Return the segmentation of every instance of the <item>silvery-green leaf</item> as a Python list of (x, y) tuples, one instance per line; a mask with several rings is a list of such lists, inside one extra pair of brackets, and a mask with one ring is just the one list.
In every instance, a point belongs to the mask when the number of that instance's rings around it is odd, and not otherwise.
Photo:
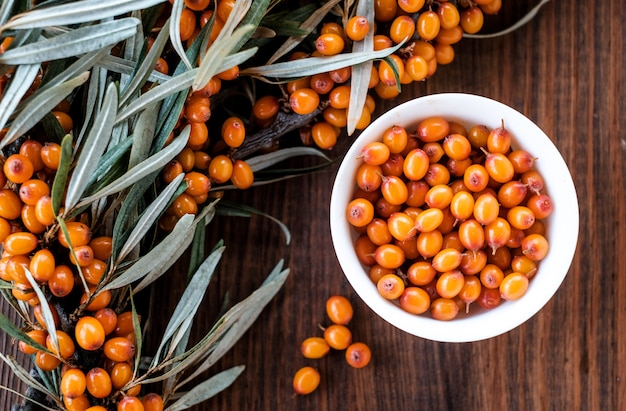
[[(151, 259), (162, 258), (159, 263), (161, 265), (155, 265), (134, 288), (133, 292), (135, 293), (142, 290), (157, 279), (166, 272), (169, 267), (182, 255), (193, 241), (193, 237), (188, 233), (203, 220), (207, 225), (215, 213), (215, 206), (217, 200), (202, 208), (204, 209), (193, 219), (190, 225), (182, 226), (178, 229), (179, 233), (175, 236), (165, 238), (171, 242), (164, 245), (167, 254), (164, 259), (163, 256), (151, 250), (148, 254), (153, 253)], [(143, 261), (143, 259), (133, 265), (130, 270), (135, 270), (135, 266), (142, 261), (149, 264), (149, 260)], [(145, 270), (146, 264), (140, 266), (137, 271)], [(176, 230), (180, 220), (173, 229)], [(182, 218), (191, 218), (186, 215)], [(161, 250), (161, 254), (165, 253)]]
[(167, 20), (162, 29), (157, 36), (152, 46), (142, 61), (141, 61), (127, 86), (124, 90), (120, 99), (120, 105), (124, 105), (132, 95), (134, 95), (150, 76), (161, 53), (168, 39), (168, 28), (170, 25), (170, 20)]
[(180, 26), (181, 14), (184, 7), (184, 0), (175, 0), (172, 6), (171, 17), (171, 23), (169, 27), (169, 35), (172, 46), (188, 69), (193, 68), (185, 52), (185, 50), (182, 44), (180, 33)]
[(237, 0), (234, 4), (232, 9), (228, 17), (218, 35), (216, 40), (225, 37), (229, 37), (234, 31), (237, 26), (242, 20), (246, 15), (251, 5), (252, 1), (250, 0)]
[(32, 84), (38, 73), (40, 68), (40, 64), (31, 64), (27, 65), (21, 65), (17, 67), (7, 88), (3, 91), (2, 98), (0, 101), (0, 129), (3, 128), (10, 117), (14, 112), (20, 101)]
[(32, 322), (30, 315), (31, 308), (28, 304), (22, 301), (17, 300), (13, 295), (10, 289), (0, 288), (0, 294), (8, 304), (17, 314), (26, 325)]
[(13, 7), (15, 2), (11, 0), (7, 0), (0, 3), (0, 25), (4, 25), (4, 24), (9, 18), (12, 12)]
[(72, 159), (72, 136), (68, 134), (63, 139), (61, 143), (61, 154), (60, 163), (55, 175), (51, 191), (52, 205), (54, 214), (58, 215), (60, 209), (64, 199), (66, 183), (69, 175), (69, 172)]
[(0, 352), (0, 357), (11, 369), (15, 375), (19, 379), (29, 386), (43, 393), (58, 402), (58, 397), (37, 380), (29, 374), (27, 370), (22, 367), (16, 360), (16, 359), (10, 356), (7, 356)]
[[(160, 361), (160, 355), (169, 342), (171, 337), (178, 331), (180, 326), (188, 319), (193, 318), (199, 307), (212, 277), (226, 247), (222, 246), (214, 250), (200, 266), (187, 286), (176, 307), (171, 317), (165, 330), (160, 344), (156, 352), (153, 362)], [(190, 321), (187, 326), (191, 325)]]
[(131, 135), (127, 137), (112, 147), (111, 146), (100, 160), (97, 168), (94, 172), (91, 178), (89, 185), (93, 184), (100, 177), (109, 172), (112, 167), (128, 150), (131, 146), (133, 140)]
[(59, 347), (54, 318), (48, 302), (43, 292), (37, 283), (28, 269), (24, 268), (24, 272), (33, 290), (36, 294), (40, 302), (41, 311), (46, 327), (45, 327), (52, 341), (54, 347)]
[[(163, 99), (178, 92), (188, 89), (192, 84), (198, 72), (198, 68), (193, 69), (178, 75), (150, 90), (136, 99), (119, 113), (116, 119), (116, 124), (145, 109), (150, 104)], [(245, 61), (256, 53), (256, 47), (225, 57), (218, 67), (218, 73)]]
[(165, 82), (153, 88), (135, 99), (119, 113), (116, 119), (116, 124), (143, 110), (149, 105), (155, 102), (163, 99), (175, 93), (187, 89), (191, 86), (198, 70), (197, 68), (188, 71), (176, 76)]
[(244, 75), (285, 78), (293, 78), (296, 72), (298, 77), (302, 77), (321, 73), (361, 63), (368, 60), (381, 59), (391, 54), (401, 47), (401, 43), (395, 46), (372, 52), (344, 53), (335, 56), (311, 57), (289, 61), (277, 63), (270, 65), (253, 67), (242, 70), (239, 74)]
[[(270, 65), (279, 59), (299, 44), (309, 33), (313, 31), (328, 13), (340, 0), (332, 0), (325, 3), (319, 8), (306, 20), (300, 25), (300, 29), (304, 30), (308, 34), (303, 34), (295, 36), (290, 36), (274, 53), (267, 62), (266, 65)], [(373, 8), (370, 4), (370, 8)]]
[(173, 195), (184, 178), (182, 173), (177, 176), (164, 188), (156, 199), (152, 201), (142, 214), (141, 217), (126, 240), (118, 255), (116, 264), (120, 264), (132, 249), (137, 246), (157, 219), (162, 213), (169, 203)]
[[(161, 275), (171, 266), (182, 253), (178, 246), (190, 243), (192, 239), (188, 231), (193, 227), (194, 215), (189, 214), (184, 216), (178, 221), (173, 229), (159, 244), (154, 247), (145, 255), (135, 262), (121, 275), (102, 287), (102, 290), (110, 290), (119, 288), (133, 283), (149, 275), (152, 281), (156, 280), (160, 274)], [(139, 287), (141, 283), (136, 287), (132, 291), (136, 293), (145, 287)]]
[(99, 89), (101, 83), (100, 80), (100, 75), (101, 67), (96, 66), (92, 68), (91, 75), (86, 87), (86, 97), (84, 103), (84, 119), (77, 138), (77, 142), (82, 140), (89, 129), (92, 121), (92, 117), (95, 116), (97, 109), (97, 104), (101, 92)]
[(82, 0), (46, 7), (42, 7), (32, 10), (26, 12), (16, 16), (3, 26), (0, 27), (0, 31), (18, 28), (20, 29), (53, 26), (58, 25), (68, 25), (88, 22), (100, 20), (120, 15), (136, 10), (148, 8), (166, 1), (166, 0)]
[[(124, 59), (116, 56), (108, 55), (99, 62), (99, 65), (113, 72), (121, 74), (131, 75), (135, 70), (133, 62)], [(147, 80), (153, 82), (157, 82), (161, 83), (171, 79), (171, 76), (159, 72), (155, 70), (151, 70), (149, 74)]]
[(96, 25), (83, 27), (46, 39), (24, 45), (20, 47), (11, 49), (0, 55), (0, 64), (31, 64), (75, 56), (94, 51), (119, 42), (131, 36), (136, 32), (139, 21), (134, 18), (125, 18), (117, 20), (104, 22)]
[(232, 50), (239, 40), (254, 29), (254, 26), (250, 25), (246, 25), (239, 28), (229, 36), (224, 38), (220, 37), (213, 43), (208, 52), (201, 63), (196, 76), (192, 84), (192, 89), (195, 91), (203, 88), (214, 75), (219, 72), (219, 62), (223, 60)]
[(128, 168), (131, 168), (147, 158), (153, 144), (158, 113), (159, 113), (160, 101), (150, 106), (145, 110), (140, 113), (134, 128), (133, 143), (128, 163)]
[(130, 298), (131, 306), (132, 319), (135, 341), (135, 365), (134, 367), (135, 373), (139, 370), (139, 366), (141, 361), (141, 357), (143, 341), (140, 322), (139, 318), (132, 293), (130, 293), (129, 300)]
[(29, 102), (13, 121), (9, 130), (0, 143), (0, 149), (24, 134), (38, 122), (73, 90), (77, 87), (81, 85), (87, 80), (89, 73), (85, 72), (78, 76), (55, 86), (43, 92)]
[(243, 37), (233, 49), (234, 50), (238, 50), (242, 48), (251, 37), (260, 37), (273, 38), (277, 34), (273, 30), (259, 26), (263, 18), (266, 14), (271, 3), (271, 0), (256, 0), (252, 2), (240, 23), (242, 25), (252, 24), (256, 29), (248, 35)]
[[(362, 115), (366, 100), (373, 62), (369, 60), (352, 67), (350, 95), (350, 102), (347, 113), (347, 134), (350, 135), (355, 131), (357, 124)], [(374, 25), (370, 24), (369, 31), (363, 40), (354, 42), (352, 50), (354, 52), (369, 51), (373, 50)], [(368, 21), (374, 21), (374, 9), (368, 1), (364, 0), (359, 0), (356, 10), (356, 15), (365, 16)]]
[(113, 127), (113, 121), (117, 112), (118, 91), (115, 83), (110, 83), (100, 111), (96, 117), (79, 155), (67, 189), (65, 204), (66, 209), (71, 209), (78, 201), (87, 187), (109, 142)]
[(111, 195), (124, 189), (146, 176), (162, 168), (185, 147), (189, 137), (190, 131), (190, 126), (186, 126), (180, 134), (167, 146), (164, 149), (148, 158), (129, 170), (117, 179), (95, 193), (83, 199), (76, 207), (81, 207), (103, 197)]
[(324, 153), (317, 149), (312, 147), (292, 147), (290, 148), (280, 149), (276, 151), (256, 156), (245, 160), (254, 172), (259, 171), (285, 160), (293, 157), (310, 156), (308, 155), (321, 157), (330, 162), (331, 160)]
[(532, 20), (543, 6), (551, 0), (543, 0), (532, 9), (524, 16), (514, 24), (506, 29), (495, 33), (485, 34), (470, 34), (464, 33), (463, 37), (467, 38), (482, 39), (493, 38), (503, 36), (512, 32), (518, 29)]
[(283, 259), (274, 268), (261, 286), (245, 299), (231, 308), (218, 322), (222, 324), (218, 332), (212, 339), (217, 342), (211, 346), (210, 354), (206, 355), (206, 349), (196, 353), (183, 361), (183, 365), (187, 362), (187, 367), (202, 358), (206, 358), (203, 363), (195, 367), (193, 373), (180, 382), (178, 388), (183, 386), (208, 369), (230, 349), (254, 322), (264, 308), (278, 292), (288, 277), (289, 269), (283, 269)]
[(243, 366), (236, 366), (224, 371), (223, 371), (200, 383), (186, 393), (170, 406), (166, 408), (166, 411), (179, 411), (187, 409), (192, 406), (207, 400), (220, 392), (230, 386), (243, 371), (246, 368)]

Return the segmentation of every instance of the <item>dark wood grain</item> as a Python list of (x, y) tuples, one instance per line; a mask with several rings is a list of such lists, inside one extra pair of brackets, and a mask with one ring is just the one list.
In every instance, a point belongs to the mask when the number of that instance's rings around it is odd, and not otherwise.
[[(580, 212), (580, 234), (578, 248), (568, 276), (552, 300), (533, 318), (505, 335), (479, 342), (460, 344), (434, 342), (414, 337), (394, 328), (378, 317), (358, 298), (344, 278), (333, 251), (330, 237), (328, 204), (336, 166), (313, 175), (227, 195), (285, 221), (294, 237), (288, 247), (278, 227), (265, 218), (220, 218), (209, 226), (210, 242), (225, 239), (226, 256), (201, 308), (195, 338), (212, 324), (227, 291), (232, 302), (242, 300), (259, 285), (275, 263), (284, 256), (291, 273), (284, 287), (231, 352), (227, 353), (206, 376), (241, 363), (247, 368), (233, 385), (197, 410), (463, 410), (616, 410), (623, 406), (626, 368), (626, 216), (626, 143), (625, 88), (623, 78), (626, 56), (624, 49), (625, 27), (622, 20), (626, 7), (621, 0), (590, 0), (583, 3), (550, 1), (533, 21), (508, 36), (485, 40), (464, 39), (457, 47), (454, 63), (439, 68), (434, 77), (423, 83), (412, 85), (395, 101), (378, 103), (377, 114), (415, 96), (439, 92), (458, 91), (483, 95), (502, 101), (527, 115), (553, 139), (570, 168), (578, 192)], [(351, 369), (338, 351), (320, 360), (305, 360), (298, 349), (305, 337), (320, 334), (318, 323), (325, 324), (324, 302), (332, 294), (345, 294), (354, 304), (355, 314), (351, 327), (355, 339), (367, 342), (373, 350), (373, 362), (363, 370)], [(183, 290), (183, 269), (169, 273), (156, 292), (148, 345), (158, 343), (158, 332)], [(292, 396), (291, 377), (300, 366), (315, 365), (323, 378), (319, 389), (310, 396)], [(508, 26), (538, 2), (503, 0), (504, 8), (498, 20), (490, 22), (494, 29)], [(2, 364), (1, 384), (21, 388)], [(16, 351), (6, 336), (0, 336), (0, 350), (11, 353)], [(0, 391), (0, 404), (9, 404), (16, 397)], [(345, 136), (332, 155), (337, 155), (350, 144)]]

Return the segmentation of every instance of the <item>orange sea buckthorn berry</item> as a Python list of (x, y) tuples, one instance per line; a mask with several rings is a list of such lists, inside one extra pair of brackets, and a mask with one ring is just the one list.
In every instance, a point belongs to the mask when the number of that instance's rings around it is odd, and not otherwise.
[(417, 12), (424, 6), (425, 2), (424, 0), (398, 0), (397, 3), (401, 10), (407, 13), (415, 13)]
[(146, 411), (140, 399), (135, 396), (126, 396), (121, 399), (117, 405), (117, 411)]
[(526, 206), (532, 211), (536, 218), (541, 219), (547, 218), (553, 211), (554, 207), (552, 200), (547, 194), (533, 194), (526, 200)]
[[(403, 171), (404, 159), (401, 154), (397, 153), (391, 153), (387, 161), (380, 166), (383, 175), (388, 176), (393, 175), (399, 177), (403, 176)], [(410, 180), (407, 184), (411, 183)]]
[(337, 350), (344, 350), (351, 344), (352, 340), (352, 334), (348, 327), (344, 325), (338, 324), (332, 324), (324, 329), (324, 339), (330, 348)]
[(452, 248), (444, 248), (438, 253), (434, 256), (431, 263), (436, 270), (441, 273), (454, 270), (460, 265), (462, 258), (462, 253), (458, 249)]
[[(36, 342), (42, 346), (46, 346), (45, 345), (47, 334), (46, 330), (40, 330), (37, 329), (27, 332), (27, 335)], [(18, 343), (18, 347), (21, 352), (28, 355), (35, 354), (38, 350), (31, 346), (21, 341)]]
[(436, 299), (431, 303), (430, 312), (432, 317), (438, 320), (447, 321), (454, 319), (458, 315), (459, 307), (455, 300), (441, 297)]
[(237, 79), (239, 76), (239, 65), (235, 65), (217, 74), (217, 77), (221, 79), (222, 80), (227, 80), (225, 81), (233, 80)]
[(93, 251), (89, 245), (84, 245), (82, 246), (74, 247), (72, 251), (69, 254), (69, 258), (71, 263), (82, 267), (89, 265), (94, 260), (94, 256)]
[(28, 301), (37, 298), (36, 294), (33, 289), (30, 283), (25, 283), (14, 281), (12, 285), (12, 289), (11, 289), (13, 297), (20, 301)]
[(432, 142), (441, 140), (445, 138), (449, 133), (450, 127), (449, 122), (445, 118), (437, 116), (433, 116), (422, 120), (418, 123), (417, 130), (417, 134), (420, 139), (424, 142)]
[(89, 286), (89, 295), (84, 292), (80, 300), (81, 304), (89, 303), (85, 308), (89, 311), (97, 311), (108, 306), (111, 300), (112, 296), (110, 290), (99, 291), (98, 293), (94, 295), (95, 290), (95, 286)]
[(381, 296), (385, 298), (390, 300), (394, 300), (400, 297), (404, 291), (405, 287), (404, 280), (403, 282), (402, 278), (395, 274), (386, 274), (380, 278), (380, 279), (377, 283), (377, 289)]
[(499, 290), (502, 298), (506, 300), (516, 300), (522, 297), (526, 292), (528, 288), (529, 284), (529, 278), (522, 273), (518, 272), (514, 272), (505, 276), (501, 283), (500, 282)]
[(10, 233), (11, 235), (12, 229), (12, 225), (5, 218), (1, 217), (0, 218), (0, 242), (3, 242)]
[(436, 45), (442, 45), (451, 46), (459, 42), (463, 37), (464, 32), (461, 26), (455, 26), (454, 28), (448, 29), (441, 28), (437, 36), (434, 41)]
[(443, 139), (442, 147), (445, 153), (449, 158), (457, 160), (462, 160), (468, 158), (471, 153), (472, 148), (469, 140), (465, 136), (458, 134), (450, 134)]
[(28, 139), (20, 145), (19, 154), (24, 156), (30, 160), (33, 166), (35, 172), (39, 171), (44, 168), (45, 165), (42, 160), (41, 155), (42, 144), (36, 140)]
[(384, 199), (393, 205), (400, 205), (406, 202), (406, 200), (408, 197), (408, 190), (404, 181), (399, 177), (392, 175), (388, 176), (384, 176), (382, 180), (381, 187), (381, 192)]
[(382, 22), (387, 22), (392, 20), (396, 16), (398, 5), (395, 0), (374, 0), (374, 12), (375, 20)]
[(194, 11), (202, 11), (206, 9), (210, 3), (210, 0), (184, 0), (185, 6), (189, 9), (190, 9)]
[(345, 355), (347, 361), (349, 365), (355, 368), (362, 368), (368, 365), (371, 360), (371, 351), (369, 347), (364, 343), (360, 342), (354, 342), (347, 347)]
[(418, 18), (416, 24), (416, 30), (421, 39), (427, 41), (435, 39), (440, 30), (441, 24), (439, 17), (435, 11), (428, 10), (421, 13)]
[(69, 398), (75, 398), (81, 395), (85, 392), (86, 386), (86, 379), (84, 374), (80, 369), (74, 368), (76, 369), (71, 369), (66, 372), (61, 379), (60, 386), (60, 390), (63, 396)]
[(92, 285), (97, 285), (100, 281), (106, 271), (107, 265), (104, 261), (94, 258), (89, 264), (82, 267), (82, 272), (86, 282)]
[(471, 164), (465, 171), (463, 177), (463, 181), (465, 185), (470, 191), (475, 192), (480, 192), (484, 190), (487, 186), (489, 182), (489, 174), (484, 166), (480, 164)]
[(374, 254), (374, 261), (383, 267), (388, 268), (398, 268), (405, 262), (406, 258), (405, 254), (402, 248), (394, 244), (384, 244), (377, 247)]
[(116, 328), (114, 332), (115, 336), (124, 336), (129, 334), (134, 333), (133, 317), (131, 311), (126, 311), (118, 315), (118, 320)]
[(234, 186), (240, 189), (246, 189), (252, 186), (254, 179), (254, 174), (252, 168), (243, 160), (236, 160), (233, 164), (233, 168), (230, 180)]
[(426, 291), (419, 287), (410, 286), (406, 287), (403, 293), (399, 298), (399, 304), (401, 308), (410, 313), (415, 314), (421, 314), (425, 312), (429, 309), (430, 305), (430, 296)]
[(401, 153), (405, 148), (407, 144), (408, 140), (408, 134), (405, 128), (401, 126), (395, 125), (386, 130), (383, 134), (382, 139), (382, 143), (386, 145), (390, 153), (393, 154)]
[(277, 114), (280, 108), (280, 103), (277, 97), (270, 95), (266, 95), (256, 100), (253, 105), (253, 114), (257, 119), (262, 120), (266, 120), (274, 118)]
[(404, 212), (393, 212), (387, 220), (387, 227), (390, 234), (396, 239), (400, 241), (404, 241), (409, 239), (415, 236), (417, 232), (415, 226), (415, 220), (411, 216)]
[(318, 108), (320, 101), (319, 95), (313, 90), (309, 88), (304, 88), (296, 90), (290, 94), (289, 99), (289, 103), (291, 108), (295, 113), (303, 115), (312, 113), (314, 111)]
[(378, 246), (371, 241), (366, 234), (362, 234), (355, 241), (355, 251), (358, 259), (363, 265), (371, 267), (377, 263), (374, 257), (376, 250)]
[(537, 263), (524, 255), (517, 255), (512, 258), (511, 265), (511, 269), (517, 272), (521, 272), (525, 275), (531, 280), (537, 272)]
[(502, 0), (492, 0), (487, 3), (483, 4), (483, 3), (476, 2), (479, 6), (485, 15), (486, 14), (493, 15), (497, 14), (500, 10), (502, 6)]
[(329, 318), (333, 323), (337, 324), (344, 325), (348, 324), (351, 320), (353, 316), (353, 308), (350, 302), (345, 296), (335, 295), (328, 298), (325, 305), (326, 312)]
[(415, 148), (408, 153), (405, 158), (403, 165), (403, 170), (404, 174), (408, 179), (416, 181), (421, 179), (425, 176), (428, 171), (430, 163), (429, 157), (425, 151), (419, 148)]
[(412, 56), (421, 56), (425, 61), (429, 61), (435, 59), (435, 50), (433, 45), (429, 42), (422, 40), (418, 40), (412, 43)]
[(191, 10), (187, 8), (183, 8), (180, 18), (180, 37), (181, 41), (185, 41), (189, 39), (193, 34), (197, 25), (195, 13)]
[(211, 182), (208, 176), (199, 172), (191, 171), (185, 175), (184, 179), (187, 183), (187, 187), (185, 191), (188, 195), (196, 196), (208, 193), (211, 187)]
[(84, 411), (109, 411), (103, 406), (99, 405), (95, 405), (85, 409)]
[(490, 177), (494, 180), (499, 183), (505, 183), (512, 180), (515, 173), (513, 166), (509, 159), (503, 154), (499, 153), (487, 153), (484, 165), (485, 168), (488, 172)]
[[(38, 221), (45, 226), (50, 226), (56, 221), (56, 217), (53, 210), (52, 200), (50, 196), (42, 196), (37, 202), (35, 206), (35, 216)], [(2, 191), (0, 191), (0, 217), (2, 213)]]
[(97, 408), (94, 410), (95, 406), (92, 408), (90, 402), (86, 395), (82, 395), (75, 398), (63, 397), (63, 403), (68, 411), (103, 411)]
[(30, 289), (29, 282), (26, 276), (25, 270), (29, 268), (29, 257), (25, 255), (13, 255), (8, 258), (6, 265), (6, 273), (11, 280), (17, 282), (21, 283), (25, 285)]
[(507, 212), (507, 219), (511, 226), (518, 229), (523, 230), (530, 228), (535, 222), (535, 216), (531, 209), (522, 205), (511, 207)]
[(3, 167), (4, 174), (8, 180), (14, 183), (19, 184), (23, 183), (31, 178), (34, 172), (34, 166), (28, 157), (20, 154), (12, 154), (5, 161)]
[(8, 235), (4, 241), (3, 244), (4, 251), (12, 255), (25, 255), (29, 254), (37, 248), (38, 244), (38, 238), (34, 234), (27, 232), (17, 232)]
[(49, 169), (53, 170), (57, 170), (59, 166), (61, 158), (61, 147), (59, 144), (50, 142), (43, 145), (40, 152), (41, 158), (45, 166)]
[(313, 90), (320, 95), (323, 95), (329, 93), (335, 85), (334, 81), (331, 79), (330, 74), (326, 72), (327, 73), (321, 73), (315, 74), (310, 77), (310, 81), (309, 86)]
[(485, 238), (485, 242), (487, 246), (491, 248), (493, 253), (495, 253), (497, 248), (505, 246), (509, 240), (511, 236), (511, 227), (507, 220), (503, 218), (499, 217), (492, 222), (484, 226)]
[(101, 347), (105, 341), (105, 332), (102, 325), (95, 317), (89, 316), (83, 316), (78, 321), (75, 328), (75, 336), (77, 344), (82, 348), (89, 351), (94, 351)]
[(345, 33), (347, 37), (354, 41), (359, 41), (364, 39), (368, 32), (370, 28), (369, 22), (365, 16), (358, 15), (350, 18), (346, 24)]
[(460, 24), (464, 31), (469, 34), (474, 34), (478, 32), (482, 28), (484, 21), (484, 16), (482, 10), (478, 6), (474, 6), (465, 9), (461, 11), (460, 18)]
[(378, 97), (384, 100), (389, 100), (394, 98), (398, 96), (400, 92), (396, 84), (394, 78), (394, 85), (387, 85), (381, 81), (376, 85), (374, 89)]
[(535, 158), (527, 151), (522, 149), (518, 149), (512, 151), (507, 154), (508, 159), (510, 160), (514, 167), (515, 173), (521, 174), (531, 170), (534, 164)]
[(345, 46), (345, 42), (343, 38), (337, 34), (329, 33), (324, 34), (320, 34), (315, 41), (315, 47), (317, 51), (321, 54), (325, 56), (329, 56), (336, 55), (342, 52)]
[(188, 194), (183, 192), (174, 200), (170, 207), (174, 214), (179, 218), (180, 218), (187, 214), (192, 214), (194, 215), (198, 213), (198, 205), (195, 200), (192, 196)]
[(110, 376), (108, 372), (102, 368), (96, 367), (89, 370), (86, 375), (86, 389), (93, 397), (98, 398), (105, 398), (111, 394), (112, 390), (112, 384)]
[(322, 26), (320, 30), (320, 34), (336, 34), (342, 37), (346, 36), (345, 35), (344, 28), (339, 24), (335, 22), (327, 22), (322, 25)]
[(387, 86), (397, 86), (397, 82), (396, 78), (401, 79), (404, 74), (404, 63), (399, 56), (392, 54), (388, 58), (393, 61), (392, 65), (388, 60), (384, 60), (380, 61), (378, 70), (380, 82), (381, 83)]
[(56, 335), (58, 343), (58, 346), (55, 345), (50, 335), (46, 337), (45, 345), (51, 352), (56, 354), (60, 356), (65, 359), (70, 358), (75, 352), (75, 345), (71, 337), (66, 333), (60, 330), (56, 330)]
[(292, 385), (295, 393), (302, 395), (306, 395), (311, 393), (316, 390), (319, 385), (320, 381), (320, 375), (318, 371), (312, 367), (306, 366), (299, 369), (295, 374), (293, 378)]
[(336, 87), (330, 92), (328, 97), (330, 106), (337, 109), (347, 109), (349, 105), (350, 97), (351, 90), (350, 85), (341, 85)]
[(415, 228), (420, 232), (428, 232), (432, 231), (436, 229), (440, 226), (443, 221), (444, 217), (443, 210), (436, 208), (429, 208), (420, 212), (415, 219)]
[(188, 100), (185, 105), (184, 110), (184, 115), (190, 122), (203, 123), (207, 122), (211, 116), (211, 108), (210, 99), (207, 97), (195, 96), (191, 96)]
[(51, 371), (55, 369), (60, 365), (61, 361), (55, 357), (45, 352), (41, 351), (37, 351), (35, 355), (35, 363), (41, 370), (46, 371)]
[(36, 206), (24, 204), (21, 211), (21, 219), (22, 223), (27, 230), (34, 234), (41, 234), (46, 230), (46, 226), (39, 221), (36, 214)]
[(549, 244), (547, 240), (544, 236), (540, 234), (535, 233), (526, 236), (522, 242), (521, 248), (523, 255), (534, 261), (539, 261), (543, 259), (547, 254), (549, 250)]
[(44, 181), (36, 179), (30, 179), (22, 183), (19, 190), (19, 196), (22, 202), (29, 205), (36, 205), (37, 202), (42, 196), (50, 194), (50, 187)]
[(240, 118), (236, 117), (228, 117), (222, 125), (221, 132), (222, 139), (224, 140), (229, 147), (235, 148), (240, 146), (244, 141), (246, 132), (244, 123)]
[(117, 325), (117, 315), (113, 309), (105, 307), (98, 310), (94, 313), (94, 317), (102, 324), (105, 334), (108, 335), (112, 333), (115, 329)]
[(346, 211), (346, 217), (349, 223), (355, 227), (364, 227), (368, 225), (372, 220), (374, 216), (374, 208), (371, 202), (363, 198), (357, 198), (349, 202)]
[(485, 243), (484, 229), (480, 223), (474, 219), (467, 219), (460, 224), (458, 230), (459, 239), (465, 248), (470, 251), (475, 252), (482, 248)]
[(451, 200), (450, 205), (450, 211), (455, 218), (459, 221), (463, 221), (469, 218), (473, 215), (475, 200), (471, 193), (464, 191), (459, 191), (454, 194)]
[(445, 272), (440, 275), (436, 282), (436, 289), (439, 296), (445, 298), (453, 298), (457, 296), (463, 288), (464, 282), (464, 275), (459, 269), (453, 269), (455, 270)]
[(393, 20), (390, 26), (389, 31), (389, 36), (394, 43), (398, 44), (402, 42), (410, 40), (413, 36), (416, 28), (415, 23), (411, 17), (407, 15), (400, 15)]
[(217, 14), (220, 19), (225, 22), (228, 18), (233, 9), (235, 4), (235, 0), (220, 0), (216, 2), (217, 4)]
[(373, 265), (375, 266), (370, 267), (368, 271), (368, 275), (371, 281), (375, 284), (379, 281), (382, 276), (387, 274), (394, 273), (396, 273), (394, 269), (385, 268), (377, 264)]
[(70, 248), (70, 242), (73, 247), (78, 247), (82, 246), (87, 245), (91, 239), (91, 230), (86, 224), (76, 221), (70, 221), (66, 223), (67, 232), (69, 236), (69, 242), (62, 230), (59, 230), (58, 239), (59, 243), (66, 248)]
[(481, 224), (486, 225), (494, 221), (498, 217), (500, 210), (500, 206), (498, 201), (496, 197), (490, 193), (484, 193), (479, 196), (475, 201), (473, 214), (475, 219)]
[(135, 351), (135, 346), (132, 341), (127, 338), (123, 337), (114, 337), (105, 341), (104, 346), (104, 355), (108, 358), (116, 362), (122, 362), (130, 360), (134, 357)]
[(421, 81), (425, 79), (428, 75), (428, 64), (426, 60), (422, 56), (416, 55), (411, 55), (405, 62), (405, 72), (410, 76), (413, 81)]
[(311, 128), (311, 136), (313, 140), (318, 147), (322, 149), (332, 149), (335, 145), (337, 141), (338, 134), (336, 128), (328, 122), (324, 121), (319, 121), (314, 124)]
[(64, 112), (60, 111), (52, 111), (51, 113), (53, 114), (59, 123), (61, 127), (64, 131), (65, 133), (69, 133), (73, 128), (73, 121), (70, 115)]
[(219, 184), (227, 182), (231, 178), (233, 170), (233, 162), (228, 156), (224, 155), (218, 155), (213, 158), (209, 166), (209, 175), (213, 181)]
[(499, 266), (495, 264), (489, 263), (480, 271), (479, 276), (482, 285), (487, 288), (492, 289), (497, 289), (501, 282), (504, 277), (504, 272)]
[(441, 28), (446, 29), (451, 29), (458, 26), (460, 22), (460, 14), (458, 9), (453, 3), (445, 2), (441, 3), (437, 9), (437, 13), (439, 17), (440, 23)]
[(438, 230), (434, 230), (429, 232), (422, 232), (417, 236), (416, 243), (417, 250), (420, 255), (425, 258), (429, 258), (434, 256), (442, 249), (443, 245), (443, 237), (442, 233)]
[(141, 401), (144, 406), (145, 411), (163, 411), (164, 407), (163, 401), (160, 395), (153, 393), (149, 393), (142, 397)]
[(324, 338), (318, 337), (310, 337), (305, 339), (302, 343), (300, 348), (301, 352), (305, 358), (309, 358), (314, 359), (321, 358), (328, 354), (330, 350), (330, 346)]
[(372, 165), (381, 165), (387, 161), (390, 154), (390, 150), (388, 146), (382, 142), (375, 141), (366, 144), (361, 151), (359, 157), (366, 163)]
[(194, 148), (202, 148), (209, 138), (208, 128), (205, 123), (201, 122), (189, 122), (190, 129), (190, 133), (188, 141), (188, 146)]
[(459, 293), (458, 296), (459, 299), (466, 304), (466, 313), (470, 312), (469, 311), (470, 304), (477, 300), (480, 294), (482, 286), (479, 278), (475, 275), (466, 275), (464, 279), (464, 283), (463, 287)]
[(52, 294), (58, 297), (63, 297), (68, 295), (72, 290), (74, 286), (75, 282), (74, 274), (68, 266), (64, 265), (59, 265), (55, 267), (52, 277), (48, 281), (48, 286)]
[(110, 374), (112, 385), (114, 389), (119, 390), (124, 386), (131, 380), (133, 373), (132, 367), (129, 363), (125, 362), (121, 362), (119, 363), (115, 363), (112, 368)]

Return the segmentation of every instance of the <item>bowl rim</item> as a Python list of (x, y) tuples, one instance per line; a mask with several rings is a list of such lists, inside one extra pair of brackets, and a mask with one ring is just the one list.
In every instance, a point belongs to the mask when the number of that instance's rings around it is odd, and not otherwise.
[[(496, 100), (475, 94), (459, 93), (439, 93), (419, 97), (402, 103), (386, 112), (373, 121), (352, 143), (341, 162), (332, 187), (330, 206), (330, 224), (331, 236), (335, 252), (345, 277), (358, 295), (377, 315), (396, 327), (410, 334), (427, 339), (444, 342), (466, 342), (484, 340), (507, 332), (519, 326), (540, 311), (556, 292), (567, 275), (577, 247), (579, 227), (579, 209), (575, 186), (567, 165), (554, 143), (535, 123), (518, 111)], [(547, 234), (551, 247), (547, 257), (540, 262), (540, 272), (545, 274), (542, 280), (538, 282), (539, 275), (532, 280), (526, 295), (518, 301), (506, 301), (497, 308), (450, 321), (438, 321), (426, 315), (410, 314), (380, 295), (357, 258), (353, 245), (355, 233), (345, 218), (345, 209), (353, 190), (346, 190), (346, 180), (351, 182), (350, 188), (354, 187), (354, 174), (357, 162), (352, 163), (366, 143), (377, 140), (384, 130), (393, 125), (412, 127), (421, 119), (432, 115), (439, 115), (450, 120), (460, 121), (466, 125), (485, 124), (490, 128), (498, 127), (502, 120), (512, 133), (515, 146), (522, 148), (539, 145), (542, 149), (540, 154), (530, 151), (538, 157), (535, 168), (541, 173), (556, 210), (547, 220)], [(491, 122), (471, 119), (487, 113), (498, 113)], [(414, 119), (403, 116), (403, 112), (416, 113)], [(526, 131), (523, 138), (517, 135), (522, 129)], [(541, 158), (551, 159), (541, 163)], [(559, 243), (552, 243), (557, 236)]]

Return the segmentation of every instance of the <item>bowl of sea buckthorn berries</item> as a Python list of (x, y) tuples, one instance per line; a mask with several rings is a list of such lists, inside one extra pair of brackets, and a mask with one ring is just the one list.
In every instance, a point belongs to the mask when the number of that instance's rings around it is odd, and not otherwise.
[(579, 220), (577, 195), (568, 167), (552, 140), (532, 121), (509, 106), (483, 96), (455, 93), (444, 93), (420, 97), (399, 105), (380, 116), (358, 136), (345, 155), (336, 175), (330, 203), (330, 224), (334, 248), (344, 274), (359, 296), (375, 313), (394, 326), (419, 337), (444, 342), (463, 342), (483, 340), (508, 332), (535, 315), (554, 295), (567, 275), (577, 244)]

